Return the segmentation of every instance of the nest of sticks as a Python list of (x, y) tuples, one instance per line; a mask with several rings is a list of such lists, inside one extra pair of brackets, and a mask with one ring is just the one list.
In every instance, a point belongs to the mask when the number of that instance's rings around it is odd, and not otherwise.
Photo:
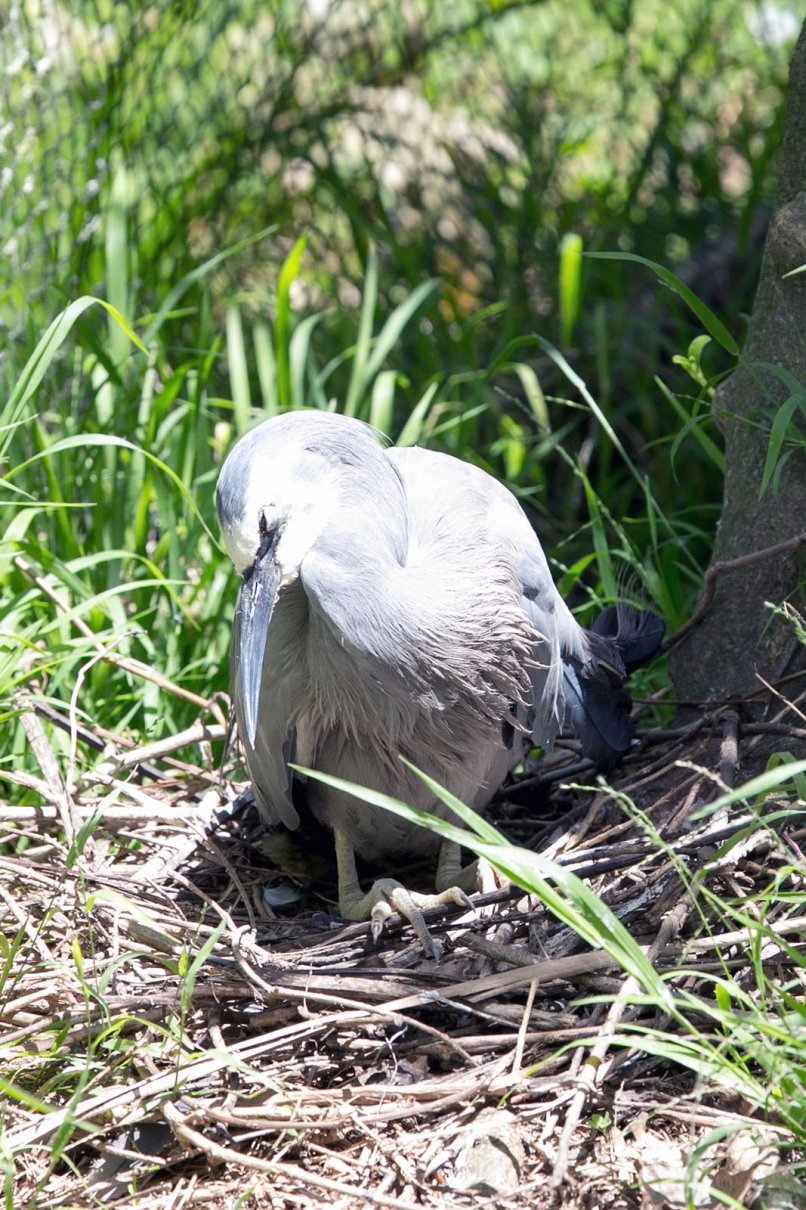
[[(335, 874), (327, 836), (267, 834), (242, 791), (248, 788), (236, 753), (220, 767), (224, 722), (217, 707), (187, 732), (145, 748), (60, 715), (36, 697), (27, 701), (24, 725), (42, 776), (15, 775), (38, 801), (27, 807), (0, 804), (5, 974), (0, 1020), (7, 1154), (15, 1152), (18, 1204), (148, 1206), (216, 1205), (299, 1206), (590, 1206), (674, 1205), (669, 1185), (657, 1196), (659, 1165), (681, 1163), (707, 1131), (757, 1120), (738, 1096), (701, 1087), (691, 1070), (623, 1042), (624, 1026), (670, 1027), (607, 953), (590, 949), (536, 897), (514, 887), (475, 897), (473, 912), (442, 908), (425, 914), (444, 955), (439, 965), (423, 957), (407, 923), (393, 917), (374, 947), (367, 926), (335, 919)], [(542, 852), (588, 881), (675, 988), (746, 968), (749, 931), (708, 914), (710, 896), (736, 902), (769, 885), (789, 886), (805, 829), (802, 815), (776, 812), (774, 795), (751, 813), (743, 803), (698, 818), (698, 810), (733, 784), (758, 744), (806, 738), (789, 709), (763, 723), (745, 724), (731, 711), (699, 717), (675, 731), (650, 732), (609, 783), (580, 787), (573, 752), (559, 752), (504, 789), (488, 815), (514, 843)], [(771, 903), (760, 961), (790, 987), (805, 980), (801, 948), (806, 919), (783, 893)], [(763, 1170), (763, 1149), (735, 1173), (726, 1140), (720, 1154), (723, 1190), (740, 1201)], [(266, 910), (263, 890), (276, 879), (296, 887), (298, 899), (286, 909)], [(70, 730), (71, 758), (66, 776), (48, 741), (53, 725)]]

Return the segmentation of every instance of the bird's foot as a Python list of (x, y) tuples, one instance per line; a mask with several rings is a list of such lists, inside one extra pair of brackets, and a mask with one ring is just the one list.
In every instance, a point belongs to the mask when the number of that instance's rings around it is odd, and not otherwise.
[(368, 893), (355, 902), (340, 902), (341, 913), (351, 919), (370, 919), (372, 940), (378, 941), (385, 923), (394, 912), (399, 913), (410, 923), (426, 955), (432, 957), (438, 962), (441, 956), (441, 948), (429, 931), (422, 913), (424, 909), (452, 904), (467, 908), (472, 906), (465, 892), (457, 886), (449, 887), (438, 893), (430, 894), (409, 891), (394, 879), (378, 879)]
[(479, 892), (490, 893), (508, 885), (508, 881), (497, 873), (486, 858), (480, 857), (467, 866), (461, 866), (461, 847), (450, 841), (445, 841), (441, 847), (436, 878), (437, 890), (456, 886), (469, 893)]

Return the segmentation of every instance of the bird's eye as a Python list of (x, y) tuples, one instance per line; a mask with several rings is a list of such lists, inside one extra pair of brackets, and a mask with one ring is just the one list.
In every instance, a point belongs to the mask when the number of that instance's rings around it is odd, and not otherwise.
[(279, 524), (269, 516), (268, 517), (265, 509), (261, 509), (259, 516), (259, 544), (257, 558), (261, 559), (272, 551), (277, 542), (279, 535)]

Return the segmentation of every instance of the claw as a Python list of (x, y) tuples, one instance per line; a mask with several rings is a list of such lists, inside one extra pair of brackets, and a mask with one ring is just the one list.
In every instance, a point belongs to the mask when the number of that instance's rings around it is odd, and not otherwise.
[(420, 907), (432, 906), (430, 900), (435, 897), (408, 892), (403, 886), (398, 885), (390, 894), (390, 903), (411, 925), (419, 940), (424, 953), (434, 959), (438, 963), (441, 958), (441, 948), (429, 931), (426, 924)]
[(467, 909), (472, 909), (472, 905), (465, 891), (457, 885), (448, 886), (434, 894), (410, 892), (394, 879), (378, 879), (367, 894), (361, 891), (356, 871), (352, 844), (337, 830), (335, 834), (337, 863), (339, 876), (339, 909), (343, 916), (352, 920), (370, 920), (372, 940), (378, 941), (385, 923), (393, 911), (397, 911), (411, 924), (425, 954), (438, 962), (441, 956), (440, 946), (431, 935), (423, 919), (422, 909), (451, 904)]
[(384, 925), (395, 909), (387, 898), (380, 898), (374, 905), (371, 910), (370, 916), (371, 932), (373, 943), (377, 944), (382, 933)]

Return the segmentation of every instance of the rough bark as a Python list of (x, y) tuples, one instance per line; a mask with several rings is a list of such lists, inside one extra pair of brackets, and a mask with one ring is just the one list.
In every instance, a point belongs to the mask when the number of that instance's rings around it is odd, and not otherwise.
[[(786, 122), (780, 161), (778, 204), (766, 241), (752, 318), (738, 368), (717, 390), (713, 413), (724, 434), (726, 461), (723, 503), (709, 576), (714, 594), (704, 614), (672, 653), (671, 668), (678, 698), (698, 702), (734, 701), (756, 695), (761, 687), (759, 676), (776, 683), (806, 665), (804, 648), (796, 643), (792, 625), (773, 616), (766, 603), (789, 603), (804, 615), (804, 568), (806, 545), (795, 540), (806, 531), (806, 459), (802, 445), (791, 449), (776, 491), (760, 492), (773, 418), (792, 391), (761, 362), (787, 370), (806, 392), (806, 273), (786, 279), (784, 275), (806, 263), (806, 27), (804, 23), (791, 65)], [(787, 542), (794, 549), (752, 561), (745, 557)], [(806, 687), (806, 678), (785, 681), (788, 695), (794, 697)], [(722, 568), (727, 561), (746, 560), (734, 569)], [(798, 425), (803, 432), (803, 412)]]

